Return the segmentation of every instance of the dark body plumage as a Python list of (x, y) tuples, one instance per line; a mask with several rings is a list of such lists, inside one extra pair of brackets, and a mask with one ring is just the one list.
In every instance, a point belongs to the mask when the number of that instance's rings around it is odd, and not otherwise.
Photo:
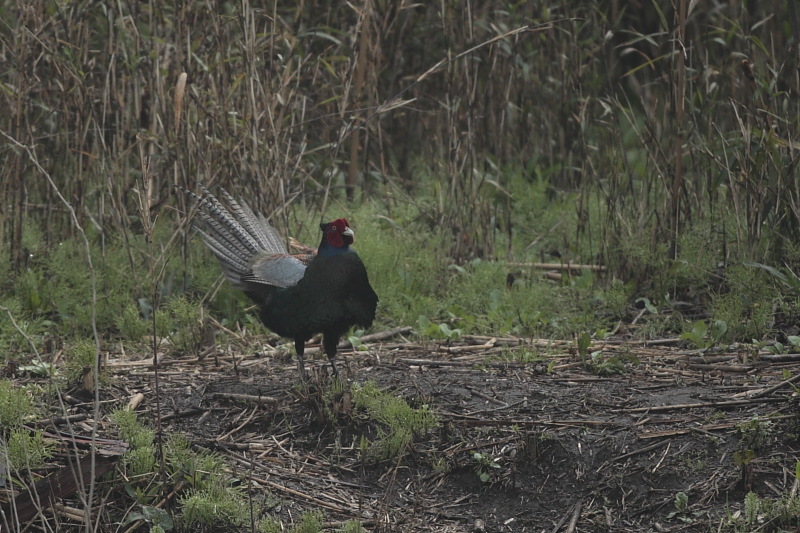
[(303, 358), (305, 343), (315, 334), (322, 333), (324, 349), (330, 361), (334, 375), (338, 373), (334, 361), (340, 337), (353, 326), (369, 327), (374, 319), (378, 298), (370, 284), (365, 266), (357, 254), (349, 246), (353, 241), (353, 233), (345, 218), (320, 225), (323, 235), (317, 253), (288, 254), (279, 235), (262, 216), (255, 216), (244, 202), (237, 203), (223, 189), (222, 193), (230, 207), (230, 211), (207, 191), (204, 200), (186, 191), (200, 202), (199, 215), (204, 222), (205, 230), (200, 230), (206, 243), (218, 258), (225, 274), (234, 287), (240, 289), (259, 306), (259, 316), (264, 325), (277, 334), (294, 339), (301, 376), (305, 377)]

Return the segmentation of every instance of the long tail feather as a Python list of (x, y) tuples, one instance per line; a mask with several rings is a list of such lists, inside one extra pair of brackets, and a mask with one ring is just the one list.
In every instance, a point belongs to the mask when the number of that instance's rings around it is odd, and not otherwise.
[[(225, 275), (235, 288), (245, 290), (253, 283), (264, 283), (279, 286), (286, 286), (295, 283), (304, 269), (302, 259), (291, 258), (289, 263), (276, 263), (264, 262), (264, 258), (275, 258), (288, 255), (280, 234), (266, 221), (262, 214), (256, 215), (243, 200), (236, 201), (226, 190), (220, 189), (227, 206), (222, 203), (207, 189), (202, 187), (203, 197), (179, 187), (186, 194), (197, 203), (197, 215), (202, 222), (202, 229), (196, 226), (194, 230), (201, 234), (205, 243), (218, 259)], [(265, 267), (259, 267), (257, 273), (253, 272), (254, 265), (269, 265)]]

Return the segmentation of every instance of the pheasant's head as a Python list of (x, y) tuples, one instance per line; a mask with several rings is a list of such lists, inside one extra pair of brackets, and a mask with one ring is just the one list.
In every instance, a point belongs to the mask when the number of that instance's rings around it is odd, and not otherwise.
[(341, 218), (328, 223), (322, 223), (320, 227), (323, 233), (322, 243), (320, 247), (320, 252), (327, 248), (331, 247), (336, 250), (342, 251), (346, 251), (349, 245), (353, 243), (354, 232), (350, 229), (347, 219)]

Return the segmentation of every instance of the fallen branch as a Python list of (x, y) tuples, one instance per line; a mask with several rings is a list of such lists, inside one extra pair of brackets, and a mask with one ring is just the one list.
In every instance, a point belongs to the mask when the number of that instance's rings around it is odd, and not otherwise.
[(780, 383), (776, 385), (760, 391), (752, 395), (751, 398), (758, 398), (764, 396), (773, 392), (787, 385), (795, 383), (800, 381), (800, 374), (795, 376)]
[(770, 353), (769, 355), (759, 355), (758, 360), (773, 362), (793, 362), (800, 361), (800, 354), (779, 354), (775, 355)]
[(647, 433), (642, 433), (637, 435), (637, 439), (648, 439), (670, 437), (684, 435), (695, 432), (699, 432), (706, 435), (717, 437), (709, 432), (713, 430), (726, 430), (735, 426), (735, 423), (726, 423), (724, 424), (719, 424), (703, 426), (702, 428), (694, 428), (694, 427), (660, 431)]
[(607, 461), (600, 466), (596, 472), (597, 474), (602, 470), (609, 465), (617, 462), (640, 454), (649, 452), (659, 448), (666, 445), (671, 441), (665, 440), (642, 448), (619, 456)]
[(711, 408), (730, 407), (748, 405), (759, 403), (783, 402), (787, 400), (780, 398), (762, 398), (760, 399), (739, 400), (731, 401), (708, 402), (689, 404), (682, 404), (633, 408), (618, 409), (612, 410), (612, 412), (621, 413), (652, 412), (664, 412), (673, 410), (677, 410), (701, 408)]
[(83, 523), (85, 518), (83, 510), (66, 506), (62, 504), (54, 504), (53, 508), (52, 510), (54, 514), (58, 514), (64, 517), (78, 522)]
[(2, 511), (6, 517), (15, 517), (19, 522), (11, 524), (12, 531), (22, 530), (21, 526), (36, 516), (41, 508), (47, 508), (53, 506), (56, 502), (70, 497), (80, 490), (85, 490), (85, 484), (90, 482), (92, 471), (96, 478), (114, 468), (117, 461), (122, 454), (114, 452), (105, 454), (101, 450), (94, 454), (88, 454), (77, 459), (77, 465), (63, 466), (57, 473), (39, 481), (30, 489), (19, 494), (13, 501), (2, 505)]
[(127, 407), (131, 410), (135, 410), (141, 403), (144, 399), (144, 394), (142, 393), (138, 393), (131, 397), (131, 398), (128, 403)]
[(66, 416), (56, 417), (45, 419), (36, 422), (36, 425), (40, 427), (44, 427), (52, 425), (60, 425), (69, 422), (74, 422), (86, 420), (88, 418), (88, 414), (83, 413), (83, 414), (70, 415)]
[(459, 415), (452, 414), (453, 418), (443, 419), (449, 422), (473, 427), (478, 426), (523, 426), (527, 427), (534, 426), (555, 426), (559, 427), (570, 426), (604, 426), (625, 427), (628, 425), (610, 421), (574, 419), (545, 421), (531, 420), (497, 419), (475, 419), (459, 418)]
[[(366, 335), (359, 338), (362, 344), (373, 342), (378, 342), (383, 340), (387, 340), (396, 336), (405, 334), (410, 332), (414, 329), (410, 326), (401, 327), (377, 333)], [(344, 350), (353, 348), (351, 341), (347, 340), (343, 340), (338, 343), (337, 350)], [(320, 345), (313, 347), (306, 347), (305, 353), (310, 354), (319, 352), (321, 349)]]
[[(375, 342), (389, 339), (399, 335), (410, 333), (413, 329), (410, 325), (402, 327), (363, 336), (360, 339), (362, 343)], [(345, 340), (346, 345), (350, 343)], [(340, 343), (340, 348), (343, 343)]]
[(422, 359), (398, 358), (394, 362), (407, 364), (413, 366), (444, 366), (470, 368), (476, 366), (495, 368), (523, 368), (527, 366), (532, 366), (532, 364), (511, 362), (501, 363), (497, 363), (470, 361), (456, 361), (436, 360)]
[(346, 515), (351, 514), (353, 511), (325, 501), (296, 490), (281, 485), (260, 477), (252, 476), (251, 479), (256, 482), (267, 486), (273, 489), (293, 495), (315, 503), (315, 504)]
[(709, 371), (734, 372), (741, 373), (745, 373), (754, 369), (754, 366), (740, 365), (729, 365), (707, 364), (689, 364), (688, 368), (692, 370)]
[(585, 270), (601, 272), (606, 271), (606, 267), (601, 265), (567, 263), (536, 263), (514, 262), (506, 262), (505, 264), (510, 267), (529, 268), (548, 270), (565, 270), (576, 271)]
[(278, 400), (275, 398), (267, 396), (230, 393), (224, 393), (218, 392), (213, 394), (213, 399), (223, 399), (243, 401), (251, 402), (261, 404), (277, 404)]
[(204, 411), (203, 409), (195, 408), (191, 408), (184, 410), (179, 410), (169, 414), (162, 416), (162, 423), (176, 418), (180, 418), (197, 414), (203, 413)]
[(580, 500), (576, 505), (569, 525), (565, 533), (574, 533), (576, 529), (578, 520), (580, 519), (583, 504), (583, 500)]

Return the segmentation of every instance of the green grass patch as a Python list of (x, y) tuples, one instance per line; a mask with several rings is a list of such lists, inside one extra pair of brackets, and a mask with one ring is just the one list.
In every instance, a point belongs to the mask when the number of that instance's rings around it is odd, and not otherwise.
[(352, 388), (353, 398), (353, 404), (357, 410), (363, 410), (368, 418), (377, 423), (378, 438), (368, 446), (369, 454), (373, 460), (379, 461), (393, 459), (405, 451), (415, 437), (423, 436), (431, 429), (438, 426), (438, 417), (428, 405), (423, 405), (417, 408), (413, 408), (404, 400), (387, 391), (379, 389), (375, 383), (367, 382), (362, 386), (354, 384)]

